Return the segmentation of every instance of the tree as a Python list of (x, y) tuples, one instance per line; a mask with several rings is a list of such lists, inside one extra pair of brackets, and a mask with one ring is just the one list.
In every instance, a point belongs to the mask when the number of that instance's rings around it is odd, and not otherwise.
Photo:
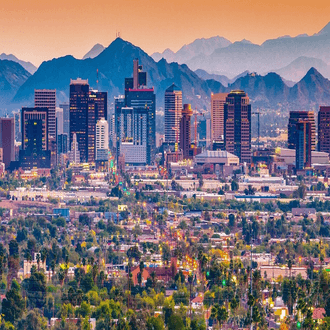
[(34, 266), (31, 269), (31, 276), (23, 281), (23, 287), (27, 294), (28, 302), (30, 307), (35, 308), (43, 308), (46, 302), (46, 281), (44, 273), (40, 272), (38, 272)]
[(234, 179), (231, 183), (231, 190), (234, 191), (238, 191), (239, 187), (239, 185), (237, 181), (235, 180)]
[(225, 307), (222, 307), (218, 304), (216, 304), (212, 307), (211, 312), (211, 318), (215, 319), (219, 322), (220, 326), (221, 329), (222, 327), (222, 325), (227, 321), (228, 317), (228, 312)]
[(138, 260), (141, 258), (141, 254), (140, 251), (139, 251), (137, 246), (133, 246), (135, 247), (131, 247), (127, 252), (127, 255), (129, 259), (133, 259)]
[(168, 326), (168, 330), (185, 330), (185, 326), (182, 317), (178, 316), (180, 315), (172, 314), (169, 319)]
[(43, 317), (37, 309), (33, 309), (35, 310), (32, 310), (27, 314), (25, 318), (21, 319), (18, 323), (18, 327), (16, 328), (23, 330), (44, 330), (48, 329), (47, 325), (47, 321), (45, 317)]
[(147, 321), (147, 330), (163, 330), (165, 329), (164, 322), (161, 317), (157, 317), (151, 316), (153, 317), (149, 317)]
[(16, 280), (13, 280), (11, 289), (6, 293), (6, 299), (5, 297), (2, 303), (2, 313), (4, 317), (5, 320), (10, 322), (13, 323), (21, 317), (23, 313), (25, 306), (24, 300), (23, 299), (20, 293), (20, 287)]

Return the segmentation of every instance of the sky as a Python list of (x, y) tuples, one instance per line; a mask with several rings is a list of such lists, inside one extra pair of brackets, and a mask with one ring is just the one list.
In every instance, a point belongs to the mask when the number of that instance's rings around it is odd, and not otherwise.
[(122, 38), (140, 47), (149, 54), (169, 48), (176, 51), (184, 45), (198, 38), (206, 38), (218, 35), (226, 38), (233, 42), (244, 39), (260, 44), (266, 40), (286, 35), (294, 36), (305, 33), (311, 35), (321, 30), (330, 20), (330, 1), (324, 0), (253, 0), (154, 0), (98, 0), (59, 0), (55, 1), (25, 0), (2, 0), (0, 7), (0, 53), (13, 54), (19, 58), (39, 66), (42, 61), (70, 54), (79, 59), (97, 43), (107, 46), (115, 39), (118, 30)]

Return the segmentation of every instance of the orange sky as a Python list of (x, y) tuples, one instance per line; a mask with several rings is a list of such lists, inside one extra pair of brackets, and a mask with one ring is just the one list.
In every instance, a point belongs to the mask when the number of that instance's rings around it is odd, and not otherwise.
[(245, 38), (259, 44), (267, 39), (289, 34), (293, 36), (303, 33), (313, 34), (323, 28), (330, 20), (330, 0), (324, 0), (259, 0), (168, 0), (162, 1), (140, 0), (101, 0), (97, 1), (89, 0), (60, 0), (52, 1), (30, 0), (14, 0), (8, 1), (2, 0), (0, 7), (0, 52), (11, 53), (24, 60), (28, 60), (37, 65), (46, 60), (64, 55), (71, 54), (78, 58), (82, 57), (96, 42), (108, 46), (115, 37), (116, 30), (120, 30), (123, 38), (140, 47), (150, 54), (156, 51), (163, 51), (166, 47), (176, 51), (184, 44), (192, 42), (196, 38), (218, 35), (223, 36), (232, 41), (240, 40)]

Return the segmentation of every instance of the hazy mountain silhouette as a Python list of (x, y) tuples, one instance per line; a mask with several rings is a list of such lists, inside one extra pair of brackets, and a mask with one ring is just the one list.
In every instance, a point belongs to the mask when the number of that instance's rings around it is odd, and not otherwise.
[(167, 49), (162, 53), (155, 53), (151, 55), (155, 61), (159, 61), (161, 58), (165, 58), (169, 62), (187, 63), (191, 59), (201, 54), (208, 55), (212, 54), (216, 48), (217, 49), (229, 46), (231, 43), (228, 39), (218, 36), (209, 38), (205, 39), (206, 38), (197, 39), (191, 43), (183, 46), (180, 50), (175, 53), (171, 50)]
[(100, 44), (97, 44), (93, 46), (90, 51), (87, 52), (83, 57), (83, 59), (92, 58), (94, 58), (100, 54), (105, 48), (104, 46)]
[[(157, 106), (162, 106), (164, 99), (164, 95), (165, 89), (173, 83), (183, 90), (184, 102), (191, 103), (193, 106), (204, 107), (208, 106), (211, 90), (207, 82), (202, 79), (185, 65), (180, 65), (177, 63), (168, 63), (164, 59), (156, 62), (146, 53), (141, 49), (124, 40), (117, 38), (101, 53), (93, 59), (78, 60), (71, 56), (63, 57), (42, 63), (37, 72), (25, 82), (18, 91), (13, 101), (17, 104), (33, 104), (34, 89), (39, 88), (49, 88), (57, 90), (57, 98), (59, 102), (68, 100), (70, 79), (74, 79), (80, 77), (84, 79), (88, 79), (91, 87), (108, 92), (108, 97), (110, 104), (115, 96), (124, 93), (124, 77), (132, 77), (133, 65), (133, 59), (138, 58), (144, 69), (148, 74), (148, 85), (155, 87), (157, 99)], [(96, 72), (98, 68), (99, 74), (99, 80), (98, 87), (96, 82), (97, 78)]]
[(2, 108), (6, 108), (15, 94), (19, 88), (31, 75), (28, 71), (27, 71), (19, 64), (13, 61), (5, 60), (0, 60), (0, 104)]
[(317, 69), (325, 78), (330, 78), (330, 69), (328, 65), (321, 59), (306, 57), (303, 56), (298, 58), (285, 67), (274, 71), (279, 74), (282, 78), (293, 81), (297, 82), (303, 78), (309, 70), (309, 69), (313, 67)]
[(27, 71), (32, 74), (37, 70), (37, 67), (35, 66), (30, 62), (23, 61), (19, 59), (15, 56), (12, 54), (8, 54), (2, 53), (0, 56), (0, 60), (9, 60), (18, 63)]
[(312, 36), (309, 36), (305, 34), (294, 37), (286, 36), (265, 41), (262, 45), (253, 44), (244, 40), (239, 42), (235, 42), (226, 47), (222, 47), (215, 49), (213, 53), (208, 55), (202, 52), (198, 55), (184, 62), (193, 70), (202, 69), (210, 73), (225, 72), (228, 77), (236, 75), (246, 70), (253, 72), (269, 72), (273, 70), (279, 70), (289, 65), (298, 58), (302, 57), (319, 59), (327, 64), (330, 63), (330, 22), (318, 33)]

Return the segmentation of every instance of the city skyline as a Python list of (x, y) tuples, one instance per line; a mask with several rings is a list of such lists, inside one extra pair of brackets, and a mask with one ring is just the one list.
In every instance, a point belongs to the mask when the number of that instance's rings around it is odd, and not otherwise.
[[(13, 54), (23, 60), (31, 62), (36, 65), (40, 65), (42, 61), (71, 54), (77, 58), (81, 58), (86, 53), (97, 43), (107, 46), (115, 39), (117, 31), (121, 33), (121, 37), (133, 43), (138, 45), (148, 53), (161, 52), (167, 48), (176, 51), (184, 45), (189, 43), (198, 38), (207, 38), (218, 35), (233, 41), (247, 39), (254, 43), (260, 44), (266, 40), (288, 35), (294, 36), (306, 33), (310, 35), (318, 32), (329, 22), (328, 11), (330, 5), (317, 0), (312, 6), (306, 1), (273, 1), (265, 3), (260, 0), (249, 2), (236, 0), (230, 3), (215, 3), (211, 1), (200, 3), (196, 1), (190, 2), (183, 0), (177, 1), (174, 7), (164, 3), (154, 3), (149, 0), (145, 0), (138, 8), (130, 1), (114, 5), (106, 2), (100, 6), (96, 6), (92, 3), (73, 1), (69, 3), (62, 1), (55, 3), (42, 3), (35, 1), (27, 3), (19, 1), (5, 3), (0, 14), (2, 25), (0, 48), (0, 53)], [(249, 17), (248, 24), (244, 23), (244, 29), (241, 22), (245, 17)], [(235, 6), (235, 16), (227, 15)], [(174, 29), (177, 37), (172, 38)], [(144, 24), (136, 24), (142, 19)], [(195, 24), (185, 24), (192, 21)]]

